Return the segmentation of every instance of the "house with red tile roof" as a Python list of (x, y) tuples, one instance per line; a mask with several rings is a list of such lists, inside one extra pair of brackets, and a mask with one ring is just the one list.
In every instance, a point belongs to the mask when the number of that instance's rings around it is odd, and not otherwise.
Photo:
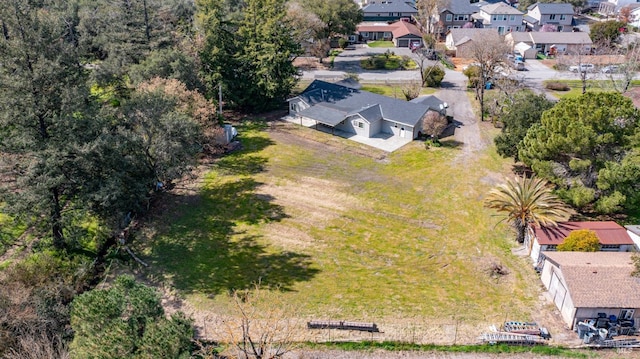
[(566, 237), (574, 230), (588, 229), (594, 231), (599, 239), (601, 251), (618, 252), (626, 252), (635, 250), (635, 246), (626, 229), (615, 222), (611, 221), (586, 221), (582, 222), (564, 222), (558, 223), (558, 228), (551, 228), (534, 226), (525, 237), (525, 243), (527, 247), (532, 249), (530, 255), (535, 265), (539, 266), (547, 253), (556, 251), (557, 245), (563, 242)]
[(631, 258), (632, 253), (628, 252), (548, 252), (542, 266), (541, 275), (541, 280), (547, 291), (548, 296), (559, 310), (564, 321), (572, 329), (582, 320), (602, 317), (604, 321), (617, 323), (623, 328), (638, 328), (640, 316), (640, 278), (630, 276), (635, 267)]

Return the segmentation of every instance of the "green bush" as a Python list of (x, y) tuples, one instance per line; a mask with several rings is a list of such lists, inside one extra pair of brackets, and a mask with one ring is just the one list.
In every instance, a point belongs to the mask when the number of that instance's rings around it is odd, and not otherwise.
[(463, 70), (463, 74), (468, 77), (468, 88), (475, 88), (480, 80), (481, 74), (481, 70), (479, 66), (471, 65), (467, 67), (467, 68)]
[(547, 89), (557, 91), (569, 91), (570, 89), (569, 85), (565, 83), (561, 82), (547, 82), (545, 86)]
[(440, 87), (442, 81), (445, 75), (445, 71), (439, 65), (434, 65), (424, 69), (424, 85), (430, 87)]
[(345, 49), (347, 47), (348, 43), (348, 41), (344, 38), (339, 38), (338, 41), (338, 46), (343, 49)]

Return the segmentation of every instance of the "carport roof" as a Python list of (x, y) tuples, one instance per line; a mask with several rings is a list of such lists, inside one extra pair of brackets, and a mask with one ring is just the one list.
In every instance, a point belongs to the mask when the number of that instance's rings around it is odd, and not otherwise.
[[(392, 98), (319, 80), (314, 80), (298, 97), (310, 105), (310, 109), (302, 110), (301, 115), (309, 114), (309, 117), (327, 124), (334, 126), (351, 114), (359, 114), (370, 122), (380, 119), (375, 117), (380, 116), (386, 120), (415, 127), (430, 107), (426, 104), (418, 104)], [(339, 115), (343, 116), (338, 120)]]

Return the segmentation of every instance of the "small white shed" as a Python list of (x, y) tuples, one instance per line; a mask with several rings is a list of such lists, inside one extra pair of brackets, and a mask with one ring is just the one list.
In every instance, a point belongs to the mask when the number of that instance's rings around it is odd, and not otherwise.
[(521, 54), (525, 59), (535, 59), (537, 55), (537, 50), (531, 46), (523, 42), (518, 42), (514, 47), (514, 52)]

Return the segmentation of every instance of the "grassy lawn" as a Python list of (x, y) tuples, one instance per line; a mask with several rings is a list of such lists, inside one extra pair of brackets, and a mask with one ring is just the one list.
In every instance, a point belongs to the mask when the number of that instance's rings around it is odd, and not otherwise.
[[(363, 84), (362, 90), (378, 94), (396, 98), (403, 99), (402, 86), (400, 85), (387, 85), (367, 84)], [(421, 89), (421, 95), (429, 95), (435, 93), (438, 89), (427, 87)]]
[(378, 40), (380, 41), (375, 41), (369, 42), (366, 44), (370, 47), (375, 48), (394, 48), (395, 46), (393, 42), (392, 41), (388, 41)]
[[(508, 171), (509, 163), (498, 156), (492, 148), (472, 154), (474, 160), (468, 160), (457, 142), (445, 139), (441, 148), (426, 151), (422, 143), (414, 142), (382, 159), (381, 153), (350, 141), (309, 129), (296, 127), (288, 132), (268, 133), (256, 124), (238, 127), (243, 149), (219, 160), (204, 180), (202, 189), (197, 196), (181, 198), (186, 202), (154, 225), (140, 251), (151, 265), (153, 276), (174, 287), (194, 308), (211, 313), (227, 313), (231, 304), (229, 293), (239, 289), (250, 289), (255, 282), (272, 289), (282, 300), (299, 308), (299, 315), (306, 318), (375, 321), (387, 329), (437, 325), (458, 320), (484, 331), (487, 324), (506, 320), (530, 320), (535, 311), (531, 305), (537, 298), (538, 280), (526, 261), (511, 254), (513, 233), (481, 204), (485, 194)], [(510, 274), (500, 279), (488, 275), (493, 264), (503, 264)], [(468, 340), (474, 340), (478, 332), (473, 331)]]
[[(550, 82), (556, 82), (568, 85), (570, 89), (567, 91), (559, 91), (549, 90), (556, 98), (569, 97), (576, 97), (582, 94), (582, 80), (547, 80), (542, 83), (545, 85)], [(606, 92), (617, 91), (611, 80), (587, 80), (586, 87), (588, 92)], [(634, 87), (640, 86), (640, 81), (636, 80), (633, 80), (630, 85)]]

